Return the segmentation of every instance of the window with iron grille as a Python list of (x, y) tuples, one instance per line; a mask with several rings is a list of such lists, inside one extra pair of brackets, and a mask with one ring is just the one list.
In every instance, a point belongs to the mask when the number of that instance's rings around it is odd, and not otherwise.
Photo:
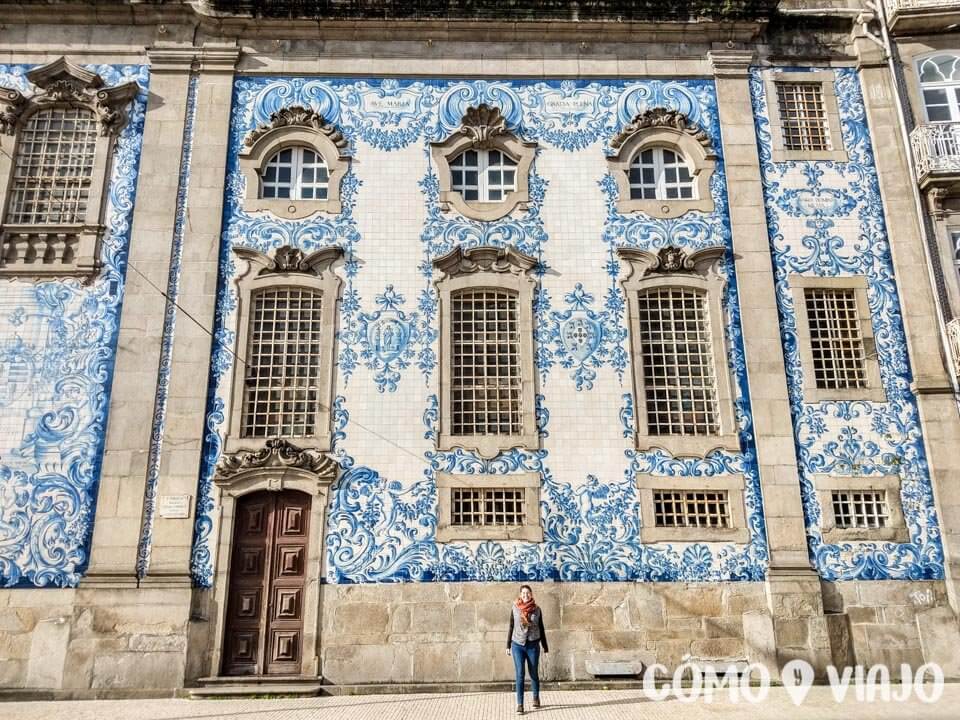
[(460, 154), (449, 163), (452, 176), (452, 190), (460, 192), (465, 201), (501, 202), (508, 193), (516, 190), (516, 162), (505, 153), (499, 150), (470, 149)]
[(264, 167), (262, 178), (262, 197), (266, 198), (323, 200), (327, 199), (329, 178), (328, 168), (322, 156), (309, 148), (297, 146), (286, 148), (274, 154)]
[(451, 434), (457, 436), (492, 435), (517, 435), (522, 433), (522, 388), (518, 302), (517, 294), (505, 290), (488, 288), (459, 291), (451, 295), (451, 339), (452, 343), (451, 382), (452, 415)]
[(241, 437), (308, 437), (316, 434), (316, 418), (320, 397), (319, 378), (322, 336), (321, 308), (322, 293), (301, 287), (279, 287), (257, 291), (252, 296), (241, 433)]
[(453, 488), (451, 502), (451, 525), (458, 526), (518, 526), (524, 524), (524, 502), (525, 490), (521, 488)]
[(86, 222), (88, 201), (90, 197), (97, 136), (97, 122), (93, 112), (87, 108), (70, 107), (45, 109), (32, 114), (19, 132), (6, 222), (10, 224), (80, 224)]
[(639, 340), (642, 358), (642, 375), (646, 409), (648, 435), (712, 435), (718, 432), (717, 390), (711, 332), (706, 304), (706, 293), (696, 289), (680, 287), (659, 287), (638, 293)]
[(833, 490), (832, 495), (832, 503), (836, 527), (841, 529), (852, 528), (883, 528), (887, 526), (889, 519), (885, 492), (881, 490), (866, 490), (862, 491), (844, 490)]
[(696, 195), (695, 185), (689, 166), (681, 153), (663, 147), (654, 147), (641, 150), (634, 157), (629, 170), (630, 199), (694, 199)]
[(866, 388), (865, 351), (855, 290), (843, 288), (804, 288), (804, 295), (810, 338), (814, 377), (817, 388), (828, 389)]
[(653, 498), (655, 523), (657, 527), (670, 528), (730, 528), (730, 513), (727, 491), (653, 490)]
[(822, 88), (820, 82), (801, 82), (797, 83), (777, 82), (776, 85), (782, 135), (784, 148), (788, 150), (813, 151), (823, 151), (830, 150), (830, 141), (827, 117)]

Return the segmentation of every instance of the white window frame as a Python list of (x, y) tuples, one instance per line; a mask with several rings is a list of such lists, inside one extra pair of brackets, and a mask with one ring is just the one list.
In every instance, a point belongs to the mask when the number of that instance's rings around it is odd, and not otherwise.
[[(466, 202), (500, 202), (517, 189), (517, 176), (518, 160), (501, 149), (477, 149), (469, 148), (450, 160), (451, 173), (456, 171), (465, 173), (474, 169), (477, 173), (477, 186), (458, 185), (451, 179), (451, 190), (462, 193), (466, 190), (477, 190), (478, 200), (466, 200)], [(508, 171), (514, 172), (514, 179), (512, 184), (490, 185), (489, 174), (490, 170), (498, 170), (502, 173)], [(477, 165), (457, 165), (458, 160), (465, 157), (468, 152), (477, 152)], [(515, 164), (511, 165), (499, 164), (493, 166), (490, 162), (490, 155), (495, 152), (499, 153), (502, 158), (508, 158)], [(499, 190), (503, 196), (499, 199), (490, 199), (490, 190)]]
[[(630, 200), (662, 200), (670, 202), (698, 200), (698, 189), (693, 167), (679, 148), (661, 146), (643, 147), (635, 153), (628, 170), (639, 169), (642, 175), (643, 169), (652, 167), (655, 175), (653, 198), (633, 197), (633, 190), (637, 189), (641, 191), (652, 186), (642, 183), (634, 183), (628, 179), (631, 192)], [(667, 183), (666, 176), (667, 164), (664, 156), (664, 152), (672, 152), (678, 160), (675, 165), (671, 163), (669, 167), (676, 167), (678, 174), (678, 180), (674, 183)], [(648, 151), (652, 152), (653, 163), (649, 165), (643, 163), (641, 157), (643, 153)], [(681, 168), (686, 169), (691, 180), (685, 182), (679, 180), (679, 172)], [(692, 197), (686, 198), (679, 195), (683, 189), (689, 189)], [(676, 189), (679, 197), (673, 198), (667, 197), (670, 189)]]
[[(924, 118), (927, 123), (937, 123), (960, 122), (960, 70), (960, 53), (954, 52), (937, 52), (915, 60), (916, 77), (919, 85), (920, 102), (924, 110)], [(955, 63), (954, 73), (950, 79), (923, 82), (922, 77), (922, 67), (925, 62), (944, 56), (954, 57)], [(950, 118), (946, 120), (930, 120), (928, 105), (924, 94), (924, 90), (945, 90), (947, 95), (947, 106), (950, 111)]]
[[(292, 200), (296, 201), (307, 200), (326, 201), (329, 194), (329, 186), (330, 170), (322, 154), (312, 147), (301, 145), (295, 145), (278, 149), (267, 161), (264, 165), (261, 177), (261, 190), (260, 194), (262, 199)], [(265, 176), (272, 163), (276, 160), (278, 169), (283, 166), (279, 164), (279, 155), (287, 150), (291, 150), (291, 162), (289, 166), (291, 170), (290, 195), (289, 199), (277, 196), (266, 198), (265, 193), (268, 186), (278, 190), (285, 185), (278, 181), (268, 183)], [(324, 168), (327, 173), (327, 179), (324, 183), (315, 182), (306, 185), (301, 177), (304, 166), (304, 152), (312, 152), (319, 162), (311, 165), (315, 168)], [(324, 197), (304, 198), (303, 193), (305, 188), (311, 188), (315, 192), (322, 188), (324, 192)]]

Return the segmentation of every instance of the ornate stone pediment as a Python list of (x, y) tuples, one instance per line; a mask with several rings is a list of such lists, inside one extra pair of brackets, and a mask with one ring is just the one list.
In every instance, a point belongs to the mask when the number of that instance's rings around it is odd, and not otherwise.
[(297, 470), (322, 478), (330, 478), (335, 476), (338, 466), (336, 462), (317, 450), (301, 448), (284, 439), (274, 438), (268, 440), (263, 448), (256, 450), (243, 450), (222, 456), (217, 466), (215, 481), (219, 484), (227, 484), (243, 475), (281, 470)]
[(74, 64), (62, 57), (52, 62), (29, 71), (25, 76), (38, 90), (33, 95), (25, 96), (18, 90), (0, 87), (0, 132), (12, 135), (23, 117), (46, 106), (69, 104), (85, 106), (95, 111), (100, 121), (101, 135), (117, 135), (127, 122), (126, 105), (141, 91), (136, 82), (130, 82), (111, 87), (104, 87), (104, 81), (99, 75)]
[(498, 107), (484, 104), (468, 108), (461, 121), (461, 126), (459, 132), (467, 136), (472, 140), (475, 147), (486, 148), (490, 146), (491, 139), (497, 136), (508, 134), (506, 120)]
[(325, 135), (340, 152), (341, 157), (346, 156), (349, 143), (340, 131), (320, 114), (310, 108), (297, 105), (283, 108), (271, 114), (269, 123), (262, 124), (247, 134), (244, 140), (244, 145), (251, 148), (256, 142), (269, 133), (280, 128), (297, 127), (315, 130)]
[(459, 246), (433, 261), (433, 265), (447, 276), (452, 277), (482, 271), (518, 275), (525, 274), (538, 265), (536, 259), (510, 247), (483, 246), (466, 249)]
[(656, 274), (693, 274), (705, 276), (714, 271), (715, 265), (725, 255), (725, 247), (716, 246), (690, 252), (675, 246), (667, 246), (654, 253), (633, 248), (618, 248), (617, 255), (630, 266), (628, 278), (636, 273), (641, 278)]
[(709, 152), (711, 148), (711, 142), (708, 134), (696, 124), (691, 122), (687, 116), (677, 111), (661, 107), (656, 107), (639, 114), (628, 124), (611, 140), (610, 145), (612, 149), (617, 150), (630, 138), (638, 132), (650, 129), (666, 128), (688, 135), (702, 146)]
[(234, 248), (236, 254), (258, 268), (257, 277), (280, 273), (300, 273), (321, 277), (343, 253), (342, 248), (333, 245), (308, 254), (297, 248), (285, 246), (276, 249), (272, 257), (248, 248), (238, 246)]

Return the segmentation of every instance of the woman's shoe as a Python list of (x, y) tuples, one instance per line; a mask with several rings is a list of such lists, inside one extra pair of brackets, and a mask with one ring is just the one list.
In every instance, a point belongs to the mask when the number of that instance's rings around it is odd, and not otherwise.
[(532, 707), (535, 709), (539, 709), (541, 706), (540, 699), (535, 697), (532, 703)]
[(522, 704), (518, 704), (520, 705), (517, 705), (516, 714), (519, 715), (523, 715), (524, 713), (524, 707)]

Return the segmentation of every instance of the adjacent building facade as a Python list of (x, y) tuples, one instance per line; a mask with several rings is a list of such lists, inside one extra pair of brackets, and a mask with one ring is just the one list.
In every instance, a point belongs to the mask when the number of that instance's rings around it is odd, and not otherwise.
[(487, 13), (448, 5), (228, 3), (0, 5), (0, 240), (0, 686), (79, 696), (162, 693), (282, 679), (292, 691), (326, 684), (476, 682), (512, 677), (502, 646), (518, 583), (532, 583), (552, 638), (545, 677), (572, 681), (693, 659), (760, 662), (773, 672), (796, 656), (816, 665), (941, 663), (949, 675), (960, 674), (958, 424), (950, 310), (960, 305), (952, 225), (954, 74), (960, 51), (947, 32), (952, 4), (888, 1), (882, 15), (827, 3), (696, 3), (658, 13), (621, 3), (516, 4)]

